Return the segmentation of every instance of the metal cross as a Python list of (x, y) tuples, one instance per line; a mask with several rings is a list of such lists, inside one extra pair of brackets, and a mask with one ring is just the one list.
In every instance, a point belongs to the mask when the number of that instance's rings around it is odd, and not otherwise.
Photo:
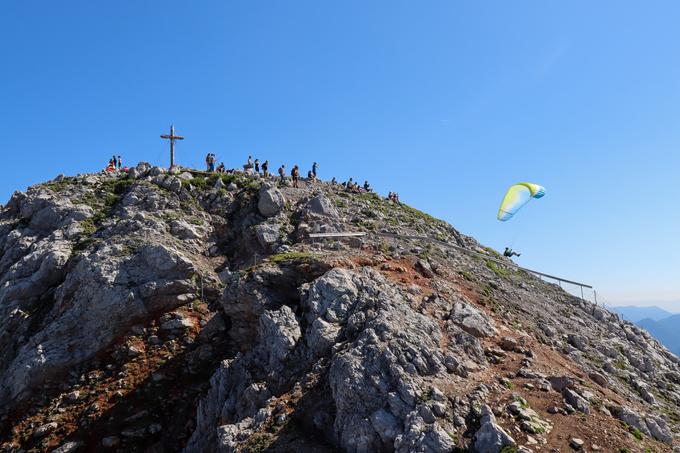
[(168, 135), (161, 135), (160, 137), (164, 139), (169, 139), (170, 141), (170, 168), (171, 170), (174, 166), (174, 144), (175, 140), (182, 140), (185, 138), (180, 136), (176, 136), (174, 133), (174, 127), (175, 126), (171, 125), (170, 130), (170, 134)]

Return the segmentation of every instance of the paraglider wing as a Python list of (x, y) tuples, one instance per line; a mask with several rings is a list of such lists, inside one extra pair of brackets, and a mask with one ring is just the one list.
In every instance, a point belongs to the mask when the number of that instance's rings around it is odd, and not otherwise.
[(543, 187), (536, 184), (528, 183), (519, 183), (510, 187), (506, 193), (500, 206), (497, 218), (501, 221), (506, 221), (513, 217), (517, 212), (533, 198), (539, 199), (545, 195), (545, 190)]

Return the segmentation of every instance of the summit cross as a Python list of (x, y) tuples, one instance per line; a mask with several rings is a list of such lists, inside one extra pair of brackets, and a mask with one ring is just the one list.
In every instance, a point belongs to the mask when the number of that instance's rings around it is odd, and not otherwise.
[(168, 135), (165, 134), (160, 136), (160, 138), (167, 139), (170, 141), (170, 169), (174, 168), (174, 148), (175, 140), (183, 140), (185, 137), (174, 135), (174, 127), (175, 126), (171, 125), (170, 130), (170, 134)]

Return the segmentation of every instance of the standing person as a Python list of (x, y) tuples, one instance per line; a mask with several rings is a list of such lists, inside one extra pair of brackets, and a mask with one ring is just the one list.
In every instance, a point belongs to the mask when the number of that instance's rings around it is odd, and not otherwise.
[(206, 156), (205, 160), (206, 164), (206, 171), (210, 171), (210, 165), (211, 157), (211, 153), (208, 153)]
[(259, 174), (260, 170), (260, 164), (259, 159), (256, 158), (254, 162), (255, 170), (255, 172)]
[(262, 163), (262, 167), (263, 175), (265, 178), (268, 177), (268, 160), (266, 160)]
[(118, 170), (121, 170), (122, 168), (122, 159), (120, 155), (118, 155), (117, 158), (117, 166)]
[(293, 186), (294, 188), (298, 188), (299, 174), (299, 170), (298, 165), (294, 165), (293, 170), (292, 168), (291, 174), (293, 182)]
[(314, 177), (315, 180), (317, 176), (317, 170), (318, 164), (317, 162), (313, 162), (312, 171), (312, 173)]
[(281, 180), (280, 179), (281, 184), (285, 184), (285, 165), (281, 165), (281, 166), (278, 170)]

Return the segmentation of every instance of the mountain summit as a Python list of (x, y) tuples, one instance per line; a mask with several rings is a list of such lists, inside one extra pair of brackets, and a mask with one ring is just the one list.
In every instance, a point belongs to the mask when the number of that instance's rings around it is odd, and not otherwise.
[[(142, 163), (126, 173), (61, 177), (14, 194), (0, 214), (0, 451), (234, 452), (238, 451), (455, 452), (672, 451), (680, 424), (680, 360), (643, 330), (600, 307), (580, 299), (513, 266), (511, 262), (444, 223), (406, 205), (319, 181), (301, 181), (299, 189), (254, 175), (165, 170)], [(332, 235), (339, 232), (367, 233), (343, 239)], [(312, 238), (309, 233), (327, 233), (325, 238)]]

